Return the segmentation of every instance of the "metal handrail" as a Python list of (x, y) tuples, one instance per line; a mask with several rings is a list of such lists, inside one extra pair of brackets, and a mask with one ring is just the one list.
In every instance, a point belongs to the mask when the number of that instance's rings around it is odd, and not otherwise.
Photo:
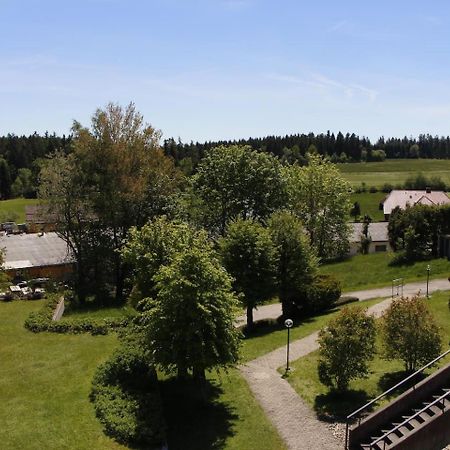
[[(401, 423), (397, 425), (392, 429), (388, 431), (370, 444), (369, 449), (370, 449), (380, 441), (385, 439), (389, 435), (393, 433), (397, 430), (411, 421), (431, 407), (438, 403), (442, 400), (445, 400), (446, 397), (450, 397), (450, 391), (446, 392), (442, 395), (413, 415), (406, 419)], [(441, 407), (442, 412), (445, 412), (446, 407), (444, 402), (442, 409)]]
[[(382, 398), (402, 385), (426, 369), (431, 366), (444, 357), (450, 353), (450, 349), (445, 352), (427, 364), (392, 387), (358, 409), (356, 410), (346, 417), (346, 422), (345, 445), (345, 449), (347, 449), (348, 440), (349, 422), (353, 417), (378, 401)], [(358, 426), (361, 420), (360, 417), (358, 420)]]

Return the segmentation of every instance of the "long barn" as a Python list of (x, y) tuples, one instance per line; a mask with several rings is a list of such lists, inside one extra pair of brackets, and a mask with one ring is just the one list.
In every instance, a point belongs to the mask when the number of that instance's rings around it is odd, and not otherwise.
[(15, 234), (6, 234), (0, 235), (0, 248), (4, 253), (4, 262), (3, 266), (6, 271), (11, 277), (20, 276), (31, 278), (47, 277), (57, 280), (62, 280), (68, 277), (73, 270), (73, 265), (74, 261), (64, 240), (59, 237), (54, 231), (47, 233)]

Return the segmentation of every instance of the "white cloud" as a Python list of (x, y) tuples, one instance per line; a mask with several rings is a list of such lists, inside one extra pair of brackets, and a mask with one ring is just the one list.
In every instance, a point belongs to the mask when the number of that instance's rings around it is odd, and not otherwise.
[(364, 97), (371, 102), (375, 101), (378, 95), (376, 90), (357, 83), (346, 83), (326, 76), (320, 73), (309, 73), (303, 77), (299, 77), (291, 75), (281, 74), (269, 74), (267, 77), (273, 80), (284, 83), (288, 83), (313, 88), (325, 95), (343, 95), (348, 98), (352, 98), (359, 95)]

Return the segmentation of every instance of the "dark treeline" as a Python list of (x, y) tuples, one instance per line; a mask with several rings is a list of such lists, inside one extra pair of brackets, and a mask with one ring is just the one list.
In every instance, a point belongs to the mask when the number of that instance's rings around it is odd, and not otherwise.
[(208, 149), (221, 145), (228, 145), (232, 144), (249, 145), (252, 149), (271, 153), (286, 162), (303, 161), (307, 152), (313, 150), (322, 155), (328, 155), (332, 161), (337, 162), (381, 161), (387, 158), (395, 159), (402, 158), (427, 158), (446, 159), (450, 158), (450, 137), (440, 137), (428, 135), (421, 135), (417, 138), (408, 137), (400, 138), (386, 138), (382, 137), (373, 143), (367, 138), (348, 133), (344, 135), (340, 132), (336, 134), (329, 132), (325, 134), (297, 134), (282, 136), (269, 136), (261, 138), (253, 138), (228, 141), (211, 141), (203, 143), (184, 143), (170, 139), (164, 140), (164, 149), (166, 154), (172, 157), (187, 170), (196, 165)]
[[(450, 137), (441, 137), (429, 135), (421, 135), (417, 138), (407, 137), (401, 138), (379, 138), (374, 144), (367, 137), (360, 137), (354, 134), (333, 133), (329, 132), (321, 134), (295, 134), (283, 136), (272, 136), (235, 140), (182, 143), (173, 139), (164, 140), (163, 147), (165, 154), (172, 157), (185, 173), (189, 174), (193, 172), (198, 163), (209, 149), (221, 145), (249, 145), (252, 149), (273, 154), (286, 163), (298, 162), (302, 164), (306, 161), (305, 156), (308, 151), (330, 156), (332, 162), (382, 161), (386, 158), (392, 159), (403, 158), (425, 158), (446, 159), (450, 158)], [(42, 135), (35, 133), (28, 136), (18, 136), (11, 134), (0, 136), (0, 200), (18, 196), (35, 196), (36, 184), (39, 171), (38, 160), (58, 150), (69, 152), (72, 137), (46, 133)]]
[(60, 137), (55, 134), (48, 134), (40, 135), (35, 133), (28, 136), (17, 136), (13, 134), (9, 134), (6, 136), (0, 136), (0, 199), (6, 199), (18, 196), (22, 196), (32, 197), (36, 195), (36, 186), (39, 169), (38, 160), (58, 150), (68, 152), (70, 147), (71, 137), (64, 136)]

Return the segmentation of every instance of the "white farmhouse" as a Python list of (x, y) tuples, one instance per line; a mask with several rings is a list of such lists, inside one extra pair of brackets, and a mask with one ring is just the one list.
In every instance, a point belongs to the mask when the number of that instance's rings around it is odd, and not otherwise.
[(389, 220), (389, 217), (393, 209), (397, 207), (404, 209), (408, 206), (412, 206), (420, 204), (424, 205), (435, 206), (447, 204), (450, 204), (450, 199), (444, 191), (433, 191), (428, 188), (425, 190), (392, 190), (382, 203), (385, 220)]

